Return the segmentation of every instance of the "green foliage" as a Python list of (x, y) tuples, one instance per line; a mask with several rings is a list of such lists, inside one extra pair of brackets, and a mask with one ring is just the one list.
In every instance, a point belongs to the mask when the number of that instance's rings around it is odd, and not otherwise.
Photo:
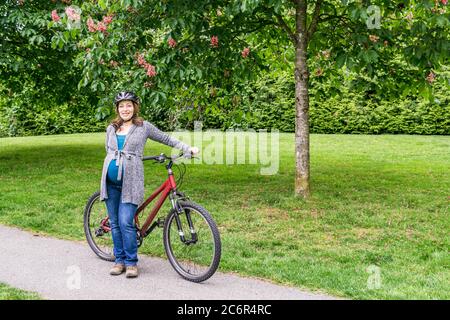
[(362, 94), (358, 94), (350, 93), (342, 97), (333, 97), (326, 101), (312, 101), (310, 108), (310, 130), (314, 133), (335, 133), (358, 134), (381, 134), (385, 133), (396, 134), (411, 134), (446, 135), (450, 134), (450, 109), (449, 107), (450, 99), (441, 92), (436, 100), (432, 103), (423, 99), (400, 99), (378, 103), (370, 100), (365, 100)]
[[(295, 49), (286, 30), (295, 30), (295, 10), (292, 2), (279, 0), (203, 1), (104, 0), (100, 1), (71, 1), (82, 9), (78, 28), (69, 27), (69, 18), (65, 12), (67, 3), (5, 1), (0, 7), (0, 83), (5, 89), (0, 106), (1, 135), (43, 134), (95, 130), (113, 116), (111, 101), (117, 90), (135, 90), (143, 100), (142, 115), (165, 129), (181, 127), (192, 128), (195, 120), (204, 121), (204, 127), (225, 128), (236, 127), (277, 128), (283, 131), (293, 131), (295, 118), (293, 72)], [(449, 20), (448, 7), (436, 1), (407, 1), (402, 4), (381, 0), (370, 2), (380, 8), (381, 26), (369, 29), (367, 23), (376, 12), (367, 2), (331, 0), (322, 3), (320, 21), (308, 44), (308, 62), (310, 73), (311, 129), (320, 132), (385, 132), (446, 133), (447, 100), (444, 85), (448, 85), (448, 77), (433, 77), (448, 64), (449, 36), (448, 30)], [(88, 31), (87, 21), (91, 18), (96, 25), (109, 15), (112, 19), (104, 31)], [(142, 54), (145, 61), (155, 67), (156, 76), (149, 76), (137, 60), (137, 53)], [(310, 26), (316, 1), (308, 1), (307, 21)], [(342, 74), (341, 66), (357, 73), (350, 78)], [(51, 10), (56, 10), (61, 19), (57, 22), (51, 20)], [(327, 111), (351, 118), (337, 120)], [(211, 36), (218, 36), (218, 46), (212, 45)], [(250, 54), (244, 58), (241, 51), (248, 46)], [(169, 46), (169, 38), (176, 39), (176, 46)], [(80, 123), (80, 129), (71, 128), (72, 123)], [(280, 24), (280, 17), (284, 20), (286, 29)], [(417, 125), (411, 125), (412, 119), (417, 119)]]
[[(344, 76), (347, 72), (343, 71), (335, 75), (330, 75), (326, 80), (316, 77), (312, 78), (310, 105), (310, 132), (315, 133), (379, 134), (387, 133), (398, 134), (430, 134), (441, 135), (450, 134), (450, 98), (446, 86), (437, 81), (435, 85), (433, 101), (420, 96), (407, 94), (403, 97), (392, 94), (376, 94), (380, 82), (376, 80), (361, 79), (357, 76)], [(230, 128), (277, 129), (283, 132), (293, 132), (295, 128), (294, 82), (287, 71), (263, 74), (255, 80), (216, 87), (207, 85), (178, 88), (162, 102), (152, 105), (147, 105), (142, 108), (141, 115), (164, 130), (194, 129), (194, 121), (202, 121), (203, 128), (215, 128), (226, 129)], [(34, 104), (35, 96), (42, 96), (39, 91), (25, 86), (23, 92), (7, 99), (7, 93), (0, 101), (0, 136), (14, 136), (103, 131), (107, 122), (115, 116), (112, 108), (105, 106), (101, 110), (105, 115), (101, 118), (97, 117), (100, 110), (86, 99), (80, 99), (61, 105), (49, 99)], [(334, 84), (340, 82), (339, 87)]]
[(0, 283), (0, 300), (42, 300), (38, 293), (23, 290), (12, 287), (4, 283)]
[[(205, 83), (217, 87), (215, 83), (223, 79), (224, 72), (230, 71), (230, 79), (236, 82), (246, 81), (255, 71), (270, 67), (267, 54), (282, 54), (286, 58), (284, 51), (292, 51), (295, 46), (287, 30), (295, 30), (295, 6), (293, 2), (278, 0), (215, 1), (126, 1), (107, 0), (99, 2), (79, 2), (82, 10), (81, 27), (68, 35), (64, 13), (59, 23), (49, 23), (49, 27), (54, 32), (53, 47), (67, 50), (75, 46), (78, 50), (76, 64), (82, 71), (78, 88), (88, 87), (102, 98), (100, 105), (105, 104), (111, 93), (124, 88), (135, 90), (147, 105), (155, 106), (159, 103), (164, 103), (172, 93), (182, 87), (201, 86)], [(395, 73), (395, 66), (390, 62), (394, 59), (400, 59), (402, 63), (414, 66), (408, 70), (408, 78), (423, 94), (430, 95), (430, 86), (426, 84), (426, 78), (448, 63), (448, 52), (450, 45), (448, 32), (449, 16), (445, 5), (431, 1), (408, 1), (403, 5), (384, 0), (368, 2), (335, 0), (322, 3), (316, 32), (308, 38), (308, 54), (310, 58), (326, 50), (329, 54), (327, 67), (337, 70), (344, 66), (353, 71), (373, 76), (384, 72), (384, 77), (395, 80), (379, 82), (380, 88), (398, 89), (397, 80), (404, 76), (401, 72)], [(85, 23), (91, 18), (96, 24), (108, 15), (114, 17), (104, 31), (89, 31)], [(137, 63), (137, 53), (142, 54), (146, 62), (155, 67), (156, 75), (149, 76), (144, 68)], [(315, 6), (319, 1), (308, 1), (307, 19), (311, 30)], [(244, 47), (251, 48), (249, 56), (245, 59), (240, 55)], [(218, 36), (218, 46), (212, 45), (211, 36)], [(176, 46), (168, 46), (168, 39), (176, 39)], [(292, 68), (294, 56), (290, 53), (288, 58)], [(215, 109), (214, 103), (206, 106)]]
[[(50, 13), (55, 4), (50, 1), (24, 1), (22, 5), (19, 1), (8, 1), (3, 2), (0, 7), (0, 81), (2, 85), (15, 92), (21, 92), (25, 83), (31, 83), (45, 90), (49, 96), (50, 95), (58, 99), (63, 104), (76, 89), (77, 80), (80, 71), (74, 69), (72, 60), (75, 50), (75, 45), (69, 43), (64, 37), (69, 34), (69, 30), (59, 34), (48, 28)], [(60, 47), (61, 50), (57, 50), (54, 44), (64, 43), (68, 43), (64, 48)]]
[(248, 96), (243, 99), (248, 105), (248, 108), (251, 115), (248, 119), (248, 126), (257, 129), (268, 129), (275, 128), (283, 132), (293, 132), (295, 128), (295, 102), (294, 95), (295, 85), (292, 77), (280, 76), (284, 73), (268, 75), (259, 79), (255, 83), (251, 84), (251, 89)]
[(0, 137), (9, 136), (18, 136), (41, 135), (87, 132), (102, 131), (106, 128), (105, 122), (99, 121), (95, 116), (97, 112), (96, 107), (89, 103), (88, 99), (78, 97), (63, 104), (59, 104), (57, 99), (48, 96), (41, 90), (28, 86), (24, 86), (23, 91), (19, 93), (11, 93), (9, 95), (7, 90), (2, 91), (5, 93), (0, 99)]
[[(310, 132), (315, 133), (380, 134), (384, 133), (401, 134), (450, 134), (450, 99), (446, 86), (436, 82), (435, 94), (432, 101), (419, 96), (407, 95), (401, 98), (390, 95), (380, 99), (380, 95), (374, 95), (374, 87), (378, 87), (378, 81), (366, 82), (366, 86), (356, 85), (353, 77), (345, 79), (343, 71), (337, 76), (330, 76), (331, 80), (323, 82), (312, 81), (310, 104)], [(169, 110), (175, 110), (165, 114), (166, 117), (176, 112), (182, 114), (177, 120), (177, 124), (169, 126), (171, 128), (180, 127), (192, 129), (194, 120), (203, 121), (204, 128), (230, 128), (277, 129), (283, 132), (295, 132), (295, 113), (294, 82), (287, 72), (264, 74), (257, 79), (228, 92), (224, 90), (217, 90), (215, 97), (192, 97), (190, 106), (176, 109), (174, 105)], [(233, 106), (232, 100), (238, 101), (239, 107)], [(334, 87), (337, 80), (341, 81), (340, 87)], [(214, 107), (206, 108), (201, 104), (208, 104)], [(159, 119), (161, 124), (165, 119)]]

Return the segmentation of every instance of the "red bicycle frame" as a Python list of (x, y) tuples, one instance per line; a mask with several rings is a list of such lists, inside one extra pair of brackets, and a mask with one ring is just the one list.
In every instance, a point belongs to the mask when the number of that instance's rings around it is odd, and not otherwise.
[[(162, 205), (170, 193), (171, 192), (175, 192), (176, 187), (176, 183), (171, 169), (169, 169), (169, 175), (167, 180), (157, 189), (153, 193), (137, 210), (136, 213), (135, 220), (139, 230), (144, 237), (146, 236), (146, 232), (160, 209)], [(138, 221), (138, 214), (148, 206), (156, 197), (159, 193), (162, 193), (142, 227), (143, 228), (139, 228)]]
[[(162, 183), (160, 187), (154, 191), (146, 201), (139, 206), (136, 212), (135, 216), (135, 220), (137, 228), (143, 237), (145, 237), (150, 225), (159, 211), (161, 207), (171, 192), (175, 192), (176, 188), (176, 182), (171, 168), (168, 168), (169, 175), (166, 181)], [(139, 223), (138, 218), (139, 213), (145, 209), (160, 193), (161, 195), (157, 201), (150, 214), (147, 218), (142, 228), (139, 227)], [(107, 217), (101, 221), (101, 228), (107, 232), (112, 231), (108, 223), (109, 217)], [(175, 209), (175, 205), (173, 202), (172, 204)]]

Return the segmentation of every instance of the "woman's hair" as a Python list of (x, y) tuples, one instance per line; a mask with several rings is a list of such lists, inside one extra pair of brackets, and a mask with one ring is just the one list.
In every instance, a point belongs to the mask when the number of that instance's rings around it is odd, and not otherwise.
[[(133, 124), (137, 125), (138, 126), (142, 126), (143, 124), (144, 119), (138, 116), (140, 108), (139, 104), (133, 101), (132, 100), (133, 106), (133, 115), (131, 119)], [(121, 118), (119, 114), (118, 109), (119, 104), (117, 104), (115, 108), (116, 118), (112, 120), (111, 125), (113, 125), (115, 129), (116, 130), (117, 130), (121, 127), (124, 122), (122, 118)]]

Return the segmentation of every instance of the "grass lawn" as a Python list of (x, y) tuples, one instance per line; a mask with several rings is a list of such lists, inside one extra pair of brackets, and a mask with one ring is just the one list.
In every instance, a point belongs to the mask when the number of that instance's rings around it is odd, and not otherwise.
[[(186, 179), (180, 189), (211, 212), (219, 226), (223, 244), (223, 252), (220, 270), (269, 279), (275, 282), (344, 297), (363, 299), (450, 299), (449, 211), (450, 197), (450, 136), (364, 135), (311, 135), (311, 170), (312, 198), (306, 201), (294, 197), (294, 134), (280, 134), (280, 165), (277, 175), (265, 176), (259, 174), (260, 165), (226, 165), (188, 164)], [(99, 189), (102, 165), (105, 154), (103, 133), (11, 138), (0, 138), (0, 223), (35, 230), (66, 239), (83, 240), (83, 209), (90, 194)], [(145, 161), (146, 191), (153, 190), (166, 176), (165, 168)], [(156, 232), (145, 240), (139, 252), (164, 257), (161, 232)], [(170, 148), (149, 140), (146, 147), (146, 155), (170, 152)], [(167, 213), (167, 202), (161, 211)]]
[(41, 297), (36, 293), (24, 291), (19, 289), (13, 288), (3, 283), (0, 283), (0, 300), (41, 300)]

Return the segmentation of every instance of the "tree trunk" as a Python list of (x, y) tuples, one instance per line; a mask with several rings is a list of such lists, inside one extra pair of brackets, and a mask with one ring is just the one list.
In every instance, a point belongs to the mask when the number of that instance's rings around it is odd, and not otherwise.
[(306, 19), (307, 15), (306, 0), (296, 0), (296, 45), (295, 69), (294, 73), (295, 79), (295, 105), (296, 109), (295, 130), (295, 150), (296, 166), (295, 189), (295, 195), (305, 198), (309, 197), (310, 193), (310, 161), (309, 138), (309, 106), (308, 83), (309, 73), (307, 63), (307, 28)]

